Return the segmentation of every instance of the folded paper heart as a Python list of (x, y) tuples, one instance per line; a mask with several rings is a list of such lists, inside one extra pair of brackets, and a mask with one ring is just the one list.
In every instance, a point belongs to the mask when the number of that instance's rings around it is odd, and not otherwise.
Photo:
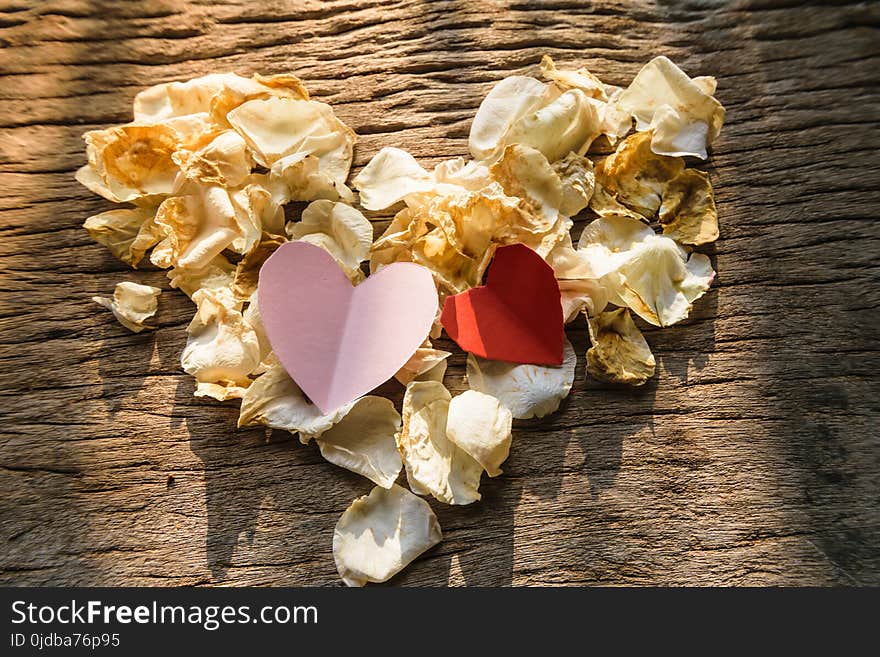
[(432, 276), (426, 268), (413, 263), (397, 263), (386, 266), (355, 287), (347, 278), (331, 255), (319, 247), (303, 242), (289, 242), (277, 249), (266, 261), (260, 271), (258, 286), (258, 305), (266, 334), (273, 350), (286, 370), (312, 402), (324, 413), (328, 413), (367, 393), (393, 376), (426, 340), (437, 311), (437, 295)]
[(553, 270), (537, 253), (524, 245), (516, 244), (498, 248), (489, 269), (486, 284), (446, 299), (440, 320), (448, 335), (464, 350), (485, 358), (510, 362), (549, 365), (561, 365), (563, 357), (564, 325), (560, 293)]

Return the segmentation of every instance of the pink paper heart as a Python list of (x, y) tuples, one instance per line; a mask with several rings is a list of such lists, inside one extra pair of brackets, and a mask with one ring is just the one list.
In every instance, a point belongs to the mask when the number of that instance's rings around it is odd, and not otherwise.
[(331, 256), (321, 248), (305, 242), (289, 242), (277, 249), (266, 261), (260, 271), (258, 287), (258, 305), (264, 328), (273, 350), (286, 370), (312, 402), (324, 413), (328, 413), (367, 393), (393, 376), (408, 360), (427, 337), (437, 312), (438, 300), (432, 276), (426, 268), (413, 263), (397, 263), (386, 266), (354, 287)]

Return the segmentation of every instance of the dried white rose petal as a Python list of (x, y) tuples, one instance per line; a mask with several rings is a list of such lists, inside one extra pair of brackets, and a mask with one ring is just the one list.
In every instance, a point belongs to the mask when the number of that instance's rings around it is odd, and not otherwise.
[(563, 215), (572, 217), (588, 206), (595, 187), (595, 180), (594, 167), (592, 161), (585, 157), (571, 151), (567, 156), (553, 164), (553, 169), (559, 177), (562, 187), (562, 197), (559, 210)]
[(694, 301), (705, 293), (715, 275), (707, 256), (697, 253), (689, 254), (672, 239), (659, 235), (636, 219), (625, 217), (603, 217), (593, 222), (584, 229), (577, 248), (608, 290), (610, 303), (628, 307), (648, 322), (661, 327), (671, 325), (686, 318)]
[(405, 151), (392, 147), (385, 147), (380, 150), (354, 179), (353, 184), (360, 194), (360, 203), (366, 210), (382, 210), (392, 206), (411, 194), (431, 190), (435, 185), (432, 175), (418, 164), (414, 157)]
[(243, 387), (249, 386), (251, 382), (248, 376), (260, 363), (260, 350), (257, 336), (251, 327), (243, 318), (238, 303), (234, 301), (231, 294), (220, 294), (202, 288), (192, 295), (197, 305), (197, 312), (187, 328), (188, 338), (181, 356), (181, 366), (187, 373), (193, 375), (199, 383), (215, 383), (223, 386), (232, 385)]
[(299, 433), (301, 442), (306, 443), (311, 439), (319, 437), (347, 413), (352, 405), (347, 405), (325, 415), (305, 397), (301, 390), (278, 362), (275, 362), (249, 386), (242, 399), (238, 427), (263, 424), (274, 429), (286, 430), (292, 433)]
[(304, 211), (300, 221), (288, 223), (286, 229), (287, 235), (291, 240), (308, 242), (324, 249), (336, 260), (352, 282), (358, 282), (364, 278), (359, 265), (369, 257), (373, 234), (373, 227), (360, 211), (346, 204), (324, 200), (313, 201)]
[(342, 515), (335, 528), (333, 539), (333, 554), (340, 577), (349, 586), (362, 586), (369, 582), (384, 582), (400, 571), (421, 554), (440, 542), (442, 535), (437, 519), (427, 502), (401, 487), (394, 485), (389, 488), (375, 487), (369, 495), (356, 499)]
[(437, 499), (448, 504), (468, 504), (481, 499), (478, 490), (483, 466), (448, 438), (446, 423), (451, 397), (447, 389), (439, 382), (427, 381), (409, 383), (403, 402), (403, 417), (402, 428), (396, 437), (411, 489), (418, 494), (431, 494)]
[(599, 380), (638, 386), (644, 383), (655, 374), (655, 360), (646, 341), (626, 309), (619, 309), (602, 313), (595, 317), (588, 317), (590, 336), (593, 345), (587, 352), (586, 357), (588, 373)]
[(385, 489), (392, 486), (400, 473), (402, 462), (396, 446), (395, 435), (401, 424), (401, 418), (390, 400), (375, 396), (367, 396), (356, 401), (347, 414), (316, 440), (322, 455), (330, 462), (364, 476)]
[(547, 80), (552, 80), (555, 86), (562, 91), (570, 89), (579, 89), (588, 97), (590, 102), (597, 111), (599, 118), (599, 132), (607, 136), (612, 146), (619, 139), (625, 136), (632, 127), (632, 119), (629, 113), (623, 110), (618, 106), (617, 101), (623, 90), (612, 85), (605, 84), (597, 77), (583, 67), (576, 70), (561, 70), (556, 68), (555, 64), (550, 56), (546, 55), (541, 60), (542, 73)]
[(208, 382), (197, 382), (194, 397), (209, 397), (221, 401), (227, 401), (233, 399), (241, 399), (245, 394), (247, 387), (233, 384), (220, 384)]
[(265, 184), (271, 191), (277, 203), (284, 204), (293, 201), (332, 200), (341, 200), (347, 203), (352, 203), (354, 199), (353, 192), (344, 184), (350, 162), (344, 151), (320, 158), (305, 152), (298, 152), (280, 159), (272, 165)]
[(419, 348), (402, 368), (394, 376), (401, 384), (406, 385), (415, 380), (431, 380), (442, 381), (446, 368), (446, 360), (452, 353), (432, 348), (430, 344), (430, 340), (426, 340), (426, 344)]
[(467, 390), (450, 401), (446, 429), (449, 439), (479, 462), (491, 478), (502, 474), (500, 466), (508, 457), (511, 442), (512, 412), (494, 397), (474, 390)]
[(249, 99), (272, 96), (279, 96), (308, 99), (308, 93), (296, 77), (288, 74), (269, 76), (256, 75), (248, 79), (233, 73), (214, 73), (183, 82), (173, 82), (156, 85), (137, 93), (133, 103), (135, 120), (153, 122), (162, 121), (178, 116), (211, 112), (215, 119), (222, 119), (228, 111)]
[(652, 60), (642, 68), (628, 88), (622, 93), (617, 102), (618, 106), (631, 114), (636, 120), (636, 129), (640, 131), (652, 130), (651, 148), (655, 153), (672, 156), (692, 156), (704, 159), (708, 157), (707, 148), (718, 135), (724, 122), (725, 110), (711, 94), (715, 91), (714, 80), (700, 79), (692, 80), (668, 58), (661, 56)]
[(83, 137), (89, 162), (77, 171), (76, 179), (93, 192), (115, 202), (131, 202), (153, 206), (173, 192), (179, 170), (171, 157), (178, 148), (195, 148), (211, 138), (213, 128), (204, 114), (197, 114), (154, 124), (130, 124), (86, 132)]
[(246, 143), (240, 135), (232, 130), (224, 130), (206, 145), (197, 150), (179, 149), (172, 154), (172, 159), (187, 178), (205, 184), (221, 185), (229, 187), (235, 187), (243, 183), (251, 173), (254, 162)]
[(146, 252), (159, 241), (154, 220), (156, 209), (152, 207), (134, 207), (107, 211), (90, 217), (84, 222), (84, 227), (97, 242), (105, 246), (120, 260), (136, 269)]
[(567, 323), (574, 320), (583, 309), (592, 315), (602, 311), (608, 303), (608, 293), (599, 277), (595, 275), (591, 266), (582, 253), (573, 248), (570, 237), (566, 236), (547, 256), (546, 261), (553, 267), (560, 293), (564, 320)]
[(557, 68), (552, 58), (548, 55), (543, 55), (541, 62), (542, 75), (563, 90), (573, 89), (579, 89), (592, 98), (603, 101), (608, 101), (607, 86), (600, 79), (583, 67), (576, 70), (562, 70)]
[(138, 333), (145, 329), (156, 328), (143, 323), (154, 315), (158, 306), (158, 298), (162, 289), (126, 281), (117, 284), (112, 299), (101, 297), (93, 297), (92, 300), (111, 311), (118, 321), (124, 326), (133, 332)]
[(550, 92), (549, 86), (533, 78), (524, 76), (510, 76), (497, 83), (481, 103), (473, 120), (469, 136), (469, 149), (474, 158), (481, 160), (489, 159), (504, 148), (507, 133), (517, 124), (543, 104)]
[(601, 216), (625, 214), (637, 218), (654, 219), (668, 184), (685, 170), (683, 158), (658, 155), (651, 150), (651, 132), (634, 133), (619, 144), (617, 150), (597, 165), (595, 172), (597, 187), (591, 201), (591, 208)]
[(223, 256), (219, 255), (209, 261), (204, 267), (196, 268), (175, 267), (169, 270), (166, 274), (170, 281), (171, 287), (182, 290), (190, 298), (200, 289), (206, 289), (219, 294), (227, 294), (233, 299), (232, 288), (236, 267)]
[(562, 399), (568, 395), (573, 384), (576, 362), (576, 355), (571, 344), (566, 340), (564, 345), (563, 364), (557, 367), (526, 364), (515, 364), (483, 359), (469, 353), (467, 363), (467, 377), (470, 388), (495, 397), (509, 409), (514, 419), (526, 419), (534, 417), (543, 417), (557, 410)]
[(601, 133), (601, 119), (596, 106), (580, 89), (571, 89), (563, 93), (549, 103), (525, 117), (511, 127), (502, 143), (505, 145), (517, 143), (530, 146), (543, 153), (550, 162), (555, 162), (573, 151), (579, 154), (585, 153), (592, 142)]
[(355, 137), (353, 131), (338, 119), (329, 105), (315, 101), (299, 100), (292, 98), (272, 97), (247, 101), (227, 114), (227, 120), (245, 138), (259, 163), (268, 168), (283, 158), (293, 155), (313, 155), (321, 161), (321, 168), (327, 170), (331, 177), (343, 183), (348, 174)]
[(558, 218), (563, 198), (562, 181), (550, 165), (546, 157), (538, 150), (521, 144), (514, 144), (507, 147), (498, 161), (490, 167), (490, 172), (493, 178), (500, 183), (506, 195), (520, 199), (520, 207), (535, 219), (528, 226), (531, 232), (543, 233), (553, 228)]
[(210, 261), (231, 245), (240, 234), (235, 208), (226, 189), (216, 186), (204, 186), (193, 190), (193, 194), (169, 198), (160, 205), (155, 219), (159, 232), (164, 238), (153, 250), (150, 261), (161, 268), (174, 267), (197, 269), (207, 266)]

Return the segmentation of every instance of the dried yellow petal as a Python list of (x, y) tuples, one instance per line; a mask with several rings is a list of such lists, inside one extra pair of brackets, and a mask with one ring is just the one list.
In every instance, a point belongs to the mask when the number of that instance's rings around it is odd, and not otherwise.
[(154, 219), (157, 209), (150, 207), (135, 207), (108, 211), (89, 217), (83, 226), (97, 242), (105, 246), (120, 260), (136, 268), (144, 256), (146, 251), (154, 246), (158, 241)]
[(143, 323), (155, 315), (158, 305), (157, 299), (161, 292), (160, 288), (125, 281), (116, 285), (112, 299), (100, 297), (93, 297), (92, 300), (111, 311), (118, 321), (124, 326), (133, 332), (138, 333), (145, 329), (156, 328)]
[[(596, 183), (611, 199), (650, 220), (655, 216), (660, 206), (667, 184), (684, 171), (684, 161), (678, 157), (669, 157), (655, 154), (651, 149), (652, 132), (639, 132), (630, 136), (619, 145), (616, 151), (603, 160), (596, 168)], [(621, 214), (618, 209), (603, 202), (604, 197), (597, 192), (593, 197), (591, 206), (599, 215)]]
[(682, 244), (697, 245), (709, 243), (715, 241), (719, 234), (717, 214), (712, 188), (707, 173), (694, 169), (686, 169), (670, 182), (665, 189), (658, 217), (663, 229), (663, 233)]
[(592, 346), (586, 353), (587, 370), (593, 377), (605, 381), (638, 386), (644, 383), (655, 374), (655, 360), (646, 341), (625, 308), (601, 313), (594, 318), (588, 317), (589, 327)]

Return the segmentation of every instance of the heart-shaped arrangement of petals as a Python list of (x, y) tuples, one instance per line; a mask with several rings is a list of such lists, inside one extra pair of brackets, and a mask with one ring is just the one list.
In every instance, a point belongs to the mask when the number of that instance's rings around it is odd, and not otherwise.
[[(291, 74), (244, 77), (229, 72), (147, 88), (135, 97), (133, 122), (84, 134), (88, 162), (76, 174), (81, 184), (120, 206), (88, 218), (84, 228), (134, 269), (147, 256), (196, 306), (181, 357), (181, 367), (195, 378), (195, 396), (241, 400), (239, 426), (259, 425), (296, 434), (304, 445), (314, 440), (324, 459), (373, 481), (372, 492), (353, 501), (336, 525), (331, 548), (340, 577), (351, 586), (387, 580), (441, 540), (441, 528), (426, 496), (447, 505), (478, 502), (481, 476), (498, 477), (512, 446), (512, 422), (554, 413), (573, 386), (577, 356), (564, 334), (564, 324), (586, 321), (592, 345), (585, 354), (587, 375), (611, 383), (640, 386), (655, 374), (655, 360), (634, 318), (662, 328), (683, 321), (715, 276), (708, 257), (693, 250), (719, 237), (715, 202), (707, 174), (691, 164), (706, 157), (725, 120), (713, 77), (691, 78), (664, 56), (649, 61), (625, 89), (605, 84), (584, 67), (562, 70), (546, 55), (541, 62), (541, 77), (511, 76), (497, 83), (479, 106), (469, 136), (470, 159), (455, 158), (427, 170), (403, 149), (384, 147), (352, 181), (357, 197), (348, 185), (355, 134)], [(131, 331), (150, 329), (162, 289), (124, 280), (111, 296), (94, 298)], [(444, 331), (467, 355), (466, 391), (453, 396), (445, 385), (448, 352), (433, 345)], [(370, 392), (391, 377), (405, 387), (402, 407)], [(385, 233), (374, 240), (373, 227), (358, 208), (394, 215)], [(298, 220), (287, 221), (283, 205), (308, 201)], [(575, 216), (588, 221), (575, 245), (571, 236)]]

